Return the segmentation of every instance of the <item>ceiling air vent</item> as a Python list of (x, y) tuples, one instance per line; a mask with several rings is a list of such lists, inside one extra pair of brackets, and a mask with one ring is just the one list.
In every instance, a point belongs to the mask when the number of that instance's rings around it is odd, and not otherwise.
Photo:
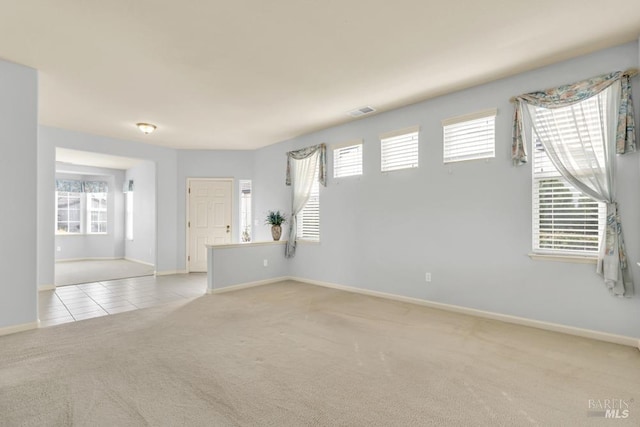
[(369, 114), (377, 110), (369, 106), (366, 106), (355, 110), (349, 111), (347, 114), (353, 117), (358, 117)]

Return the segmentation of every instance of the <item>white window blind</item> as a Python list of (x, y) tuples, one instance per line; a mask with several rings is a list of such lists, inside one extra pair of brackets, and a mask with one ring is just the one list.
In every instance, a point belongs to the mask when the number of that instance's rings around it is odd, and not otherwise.
[(320, 241), (320, 222), (319, 189), (319, 184), (317, 179), (315, 179), (311, 191), (310, 197), (302, 211), (298, 213), (297, 220), (297, 238), (304, 240)]
[(560, 174), (551, 162), (540, 142), (535, 144), (533, 170), (533, 251), (539, 253), (547, 253), (563, 255), (597, 255), (599, 246), (599, 237), (605, 224), (606, 208), (605, 203), (600, 203), (572, 187)]
[(347, 177), (347, 176), (362, 175), (363, 171), (362, 155), (363, 153), (363, 146), (362, 142), (357, 142), (355, 143), (349, 143), (345, 146), (337, 147), (333, 149), (334, 157), (333, 167), (334, 173), (334, 178)]
[(474, 113), (448, 119), (442, 121), (443, 129), (443, 157), (444, 163), (446, 163), (495, 157), (495, 120), (497, 113), (497, 109), (490, 109)]
[(380, 136), (381, 142), (381, 171), (385, 172), (409, 168), (417, 168), (419, 157), (419, 127), (413, 127), (407, 129), (391, 132)]

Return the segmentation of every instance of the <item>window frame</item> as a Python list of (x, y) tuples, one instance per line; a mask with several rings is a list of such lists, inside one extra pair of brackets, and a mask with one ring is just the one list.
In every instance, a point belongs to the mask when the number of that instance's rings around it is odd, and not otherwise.
[[(252, 180), (240, 179), (238, 184), (239, 189), (239, 241), (242, 243), (248, 243), (252, 242), (252, 188)], [(245, 240), (244, 231), (245, 227), (248, 231), (248, 240)], [(248, 192), (243, 191), (248, 187)]]
[[(364, 145), (362, 140), (358, 139), (341, 144), (332, 146), (333, 156), (333, 179), (339, 179), (360, 176), (362, 176), (364, 168), (363, 161), (363, 153)], [(354, 148), (356, 149), (354, 155), (350, 157), (350, 153), (345, 153), (343, 158), (348, 158), (343, 163), (339, 160), (343, 152)]]
[[(415, 169), (419, 168), (420, 126), (413, 126), (406, 128), (381, 134), (379, 137), (380, 141), (380, 169), (382, 173), (392, 172), (410, 169)], [(400, 161), (393, 161), (389, 158), (385, 159), (385, 154), (389, 157), (399, 157)], [(401, 139), (411, 136), (411, 140), (405, 141)], [(409, 147), (402, 150), (402, 145)], [(405, 152), (410, 150), (409, 155)]]
[[(55, 226), (55, 234), (65, 236), (75, 236), (84, 234), (83, 216), (84, 206), (84, 200), (83, 193), (79, 192), (59, 191), (55, 191), (55, 211), (56, 215)], [(78, 208), (79, 218), (76, 222), (74, 219), (73, 223), (77, 223), (79, 227), (77, 232), (69, 232), (70, 216), (69, 201), (72, 196), (70, 195), (74, 195), (73, 198), (78, 198), (79, 210)], [(67, 203), (67, 208), (65, 209), (67, 213), (67, 218), (66, 222), (68, 231), (60, 230), (60, 224), (61, 222), (59, 218), (60, 206), (60, 197), (66, 197)], [(64, 196), (60, 194), (64, 192)]]
[[(442, 120), (443, 136), (443, 164), (448, 164), (469, 161), (495, 158), (495, 126), (498, 109), (496, 107), (475, 112)], [(447, 156), (447, 151), (463, 150), (464, 154), (451, 155)], [(477, 139), (473, 136), (474, 133), (479, 134)]]
[[(103, 235), (108, 234), (108, 193), (104, 192), (99, 193), (85, 193), (86, 203), (86, 235)], [(93, 231), (93, 226), (95, 222), (100, 230), (100, 224), (104, 224), (106, 230), (102, 231)], [(99, 220), (94, 221), (93, 217), (93, 213), (96, 213), (97, 215), (104, 214), (105, 220)], [(95, 208), (92, 205), (92, 198), (97, 198), (99, 207)], [(104, 208), (102, 205), (102, 201), (104, 201)]]

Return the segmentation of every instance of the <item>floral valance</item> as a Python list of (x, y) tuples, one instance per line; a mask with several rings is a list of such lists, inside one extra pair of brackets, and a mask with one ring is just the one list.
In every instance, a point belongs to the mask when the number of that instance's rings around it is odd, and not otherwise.
[(134, 180), (126, 180), (123, 185), (123, 193), (133, 192), (134, 190)]
[(82, 193), (82, 192), (91, 193), (104, 193), (108, 192), (108, 186), (107, 182), (101, 181), (84, 181), (69, 179), (56, 179), (56, 191)]
[(307, 158), (319, 151), (319, 172), (318, 170), (319, 182), (324, 186), (326, 186), (326, 144), (322, 144), (312, 146), (297, 150), (288, 152), (287, 157), (286, 186), (291, 186), (291, 159), (299, 160)]
[(101, 181), (85, 181), (84, 184), (84, 192), (89, 193), (107, 193), (108, 191), (108, 186), (107, 182)]
[(82, 181), (77, 180), (63, 179), (56, 179), (56, 191), (65, 192), (73, 192), (78, 193), (83, 192), (83, 188)]
[(621, 101), (618, 114), (616, 141), (616, 150), (617, 154), (636, 151), (634, 116), (630, 78), (638, 73), (634, 70), (618, 71), (595, 77), (586, 80), (541, 91), (532, 92), (515, 97), (514, 119), (512, 151), (512, 158), (515, 165), (527, 163), (527, 156), (526, 145), (524, 141), (524, 130), (522, 104), (528, 104), (549, 109), (565, 107), (582, 101), (598, 94), (612, 85), (619, 83), (621, 87)]

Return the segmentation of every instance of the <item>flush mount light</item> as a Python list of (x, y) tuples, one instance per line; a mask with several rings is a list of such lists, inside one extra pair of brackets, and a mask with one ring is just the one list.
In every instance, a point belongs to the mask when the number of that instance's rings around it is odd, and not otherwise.
[(156, 126), (152, 124), (146, 123), (137, 123), (136, 126), (145, 134), (149, 134), (153, 132), (156, 128)]

